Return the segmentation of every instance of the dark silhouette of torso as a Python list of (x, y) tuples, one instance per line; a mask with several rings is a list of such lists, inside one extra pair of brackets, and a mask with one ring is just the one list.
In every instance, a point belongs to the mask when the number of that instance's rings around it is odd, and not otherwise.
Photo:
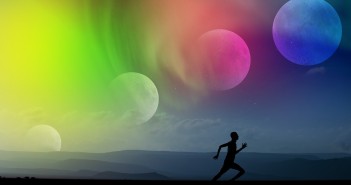
[(223, 163), (228, 165), (233, 163), (234, 162), (237, 149), (236, 143), (235, 141), (231, 141), (226, 144), (228, 144), (227, 153), (226, 157), (224, 161), (225, 162)]

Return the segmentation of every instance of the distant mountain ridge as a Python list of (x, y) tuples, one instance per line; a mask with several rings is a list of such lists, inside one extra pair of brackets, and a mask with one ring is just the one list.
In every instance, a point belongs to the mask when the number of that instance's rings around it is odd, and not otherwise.
[(130, 180), (171, 180), (171, 179), (165, 176), (154, 172), (152, 173), (148, 173), (132, 174), (120, 173), (108, 171), (104, 172), (102, 172), (97, 174), (92, 177), (94, 179), (111, 179)]
[[(212, 160), (214, 152), (201, 153), (189, 152), (153, 151), (131, 150), (121, 151), (102, 153), (48, 152), (50, 153), (18, 152), (0, 151), (0, 176), (11, 175), (10, 174), (27, 176), (30, 174), (40, 177), (76, 178), (121, 179), (137, 179), (141, 180), (146, 177), (149, 180), (172, 179), (177, 180), (210, 180), (218, 171), (221, 167), (225, 154), (221, 153), (218, 160)], [(351, 165), (351, 155), (345, 153), (325, 154), (321, 153), (313, 154), (290, 154), (268, 153), (257, 153), (243, 152), (238, 154), (236, 161), (248, 172), (240, 179), (247, 180), (321, 180), (326, 179), (339, 180), (351, 180), (351, 170), (348, 169)], [(233, 177), (237, 171), (231, 170), (220, 179), (224, 180)]]
[(79, 159), (68, 159), (56, 163), (54, 167), (61, 169), (82, 170), (86, 170), (93, 169), (97, 171), (112, 171), (124, 173), (144, 173), (156, 171), (140, 165), (121, 163), (111, 162), (95, 160)]

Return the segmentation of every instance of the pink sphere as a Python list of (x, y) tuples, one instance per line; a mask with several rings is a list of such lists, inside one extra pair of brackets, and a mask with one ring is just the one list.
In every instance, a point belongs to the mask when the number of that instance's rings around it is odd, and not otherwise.
[(247, 75), (250, 67), (250, 54), (249, 49), (244, 41), (241, 37), (234, 33), (230, 31), (222, 29), (217, 29), (205, 33), (198, 39), (199, 55), (198, 70), (200, 70), (202, 80), (204, 80), (207, 87), (214, 90), (227, 90), (235, 87), (243, 81)]

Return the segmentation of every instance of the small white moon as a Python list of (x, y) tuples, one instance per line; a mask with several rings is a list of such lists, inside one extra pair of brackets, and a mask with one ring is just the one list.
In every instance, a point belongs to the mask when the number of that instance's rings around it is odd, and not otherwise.
[(25, 135), (25, 140), (24, 145), (25, 143), (25, 148), (27, 151), (42, 152), (60, 151), (61, 149), (61, 139), (60, 135), (57, 130), (52, 127), (48, 125), (37, 125), (28, 130), (26, 134)]
[(116, 101), (117, 111), (119, 115), (121, 120), (125, 122), (131, 122), (137, 124), (141, 124), (147, 122), (155, 113), (157, 109), (159, 101), (159, 95), (156, 87), (152, 80), (146, 76), (142, 74), (133, 72), (127, 72), (129, 73), (124, 73), (118, 76), (111, 82), (110, 87), (112, 90)]

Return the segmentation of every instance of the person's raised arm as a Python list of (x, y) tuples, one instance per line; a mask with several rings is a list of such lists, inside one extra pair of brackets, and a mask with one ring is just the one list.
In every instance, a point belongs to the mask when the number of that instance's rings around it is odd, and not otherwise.
[(220, 153), (222, 147), (224, 147), (228, 146), (228, 143), (226, 143), (221, 145), (220, 145), (217, 152), (216, 156), (212, 157), (215, 159), (218, 159), (218, 157)]
[(236, 154), (240, 152), (242, 150), (247, 147), (247, 143), (243, 143), (241, 148), (236, 151)]

